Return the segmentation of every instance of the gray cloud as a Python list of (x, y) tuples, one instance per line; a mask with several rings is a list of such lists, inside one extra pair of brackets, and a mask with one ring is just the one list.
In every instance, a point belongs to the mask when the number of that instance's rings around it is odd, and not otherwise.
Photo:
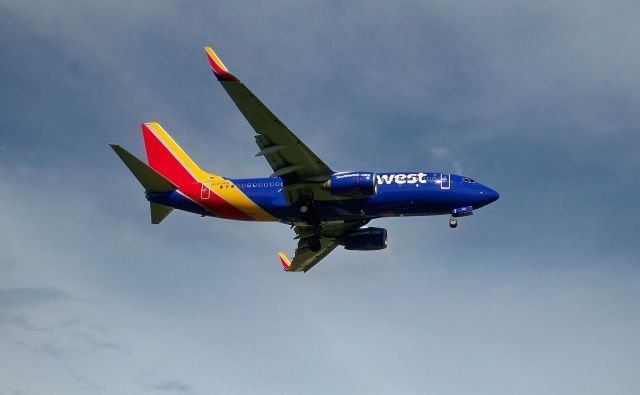
[(29, 312), (32, 308), (36, 308), (49, 303), (65, 300), (71, 297), (61, 290), (44, 288), (6, 288), (0, 290), (0, 326), (5, 325), (14, 326), (29, 330), (40, 331), (47, 330), (49, 326), (34, 324), (29, 318)]
[(63, 300), (69, 298), (69, 295), (60, 290), (43, 288), (7, 288), (3, 289), (0, 289), (0, 309), (5, 310), (12, 310), (39, 305), (41, 304)]
[(22, 341), (17, 341), (16, 344), (36, 352), (38, 352), (52, 357), (59, 358), (65, 355), (65, 350), (53, 344), (46, 342), (34, 345), (30, 345)]
[(77, 334), (77, 337), (83, 340), (92, 347), (103, 350), (121, 352), (126, 354), (128, 352), (126, 348), (122, 345), (116, 342), (108, 340), (103, 339), (104, 335), (98, 335), (95, 333), (85, 332)]
[[(640, 189), (634, 175), (640, 170), (638, 120), (640, 54), (633, 39), (639, 33), (637, 1), (532, 2), (359, 1), (322, 3), (303, 1), (196, 3), (144, 2), (20, 2), (0, 0), (0, 105), (4, 109), (0, 122), (0, 358), (8, 379), (1, 391), (88, 393), (192, 392), (223, 393), (586, 393), (634, 393), (638, 386), (639, 280), (637, 231), (640, 221), (628, 211)], [(207, 220), (175, 212), (160, 226), (151, 226), (141, 189), (105, 145), (116, 141), (142, 155), (138, 122), (157, 119), (204, 169), (233, 177), (269, 175), (267, 164), (253, 157), (252, 131), (212, 77), (201, 49), (212, 44), (226, 62), (303, 140), (336, 169), (447, 169), (472, 176), (500, 190), (502, 199), (449, 232), (445, 218), (410, 218), (375, 222), (389, 229), (390, 248), (375, 254), (355, 254), (339, 250), (306, 276), (287, 276), (279, 269), (275, 251), (294, 247), (288, 228), (275, 224), (252, 224)]]
[(158, 391), (168, 392), (185, 393), (191, 393), (190, 387), (187, 385), (181, 382), (173, 380), (165, 381), (153, 385), (152, 388)]

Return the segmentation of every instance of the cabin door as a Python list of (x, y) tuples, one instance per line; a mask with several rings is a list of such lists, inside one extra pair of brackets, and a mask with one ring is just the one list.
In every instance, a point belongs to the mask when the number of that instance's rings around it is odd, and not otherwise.
[(210, 195), (211, 191), (209, 187), (206, 186), (208, 185), (202, 184), (201, 187), (201, 199), (206, 200), (210, 198)]
[(441, 172), (440, 187), (441, 189), (446, 190), (450, 189), (450, 174), (442, 173)]

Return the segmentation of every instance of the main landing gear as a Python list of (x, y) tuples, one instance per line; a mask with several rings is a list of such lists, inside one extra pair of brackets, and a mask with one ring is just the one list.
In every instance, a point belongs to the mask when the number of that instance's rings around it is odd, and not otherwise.
[(320, 237), (318, 236), (314, 236), (309, 239), (309, 248), (312, 252), (316, 252), (320, 251), (321, 247)]
[(303, 204), (299, 206), (299, 211), (302, 215), (307, 217), (309, 222), (313, 222), (314, 235), (308, 238), (308, 246), (311, 251), (316, 252), (320, 251), (321, 247), (321, 242), (320, 240), (321, 236), (320, 232), (321, 226), (315, 217), (315, 212), (313, 203), (313, 199), (309, 199), (308, 201)]
[(450, 217), (449, 221), (449, 225), (452, 229), (457, 227), (458, 223), (457, 224), (457, 219), (453, 217)]
[(310, 236), (306, 239), (308, 244), (308, 248), (313, 252), (317, 252), (320, 251), (321, 247), (321, 227), (320, 223), (315, 223), (313, 226), (313, 235)]

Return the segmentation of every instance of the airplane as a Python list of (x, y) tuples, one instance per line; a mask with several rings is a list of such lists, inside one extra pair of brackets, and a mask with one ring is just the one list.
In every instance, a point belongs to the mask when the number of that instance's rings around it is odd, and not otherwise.
[(368, 171), (334, 171), (309, 148), (281, 121), (234, 75), (230, 72), (210, 47), (204, 47), (208, 62), (214, 75), (255, 131), (255, 141), (259, 149), (255, 157), (264, 157), (273, 170), (270, 177), (234, 179), (213, 174), (200, 169), (157, 122), (142, 123), (141, 127), (147, 158), (147, 164), (116, 144), (109, 144), (144, 188), (146, 199), (150, 202), (151, 224), (159, 224), (175, 209), (215, 218), (249, 221), (275, 221), (292, 226), (298, 244), (292, 260), (279, 251), (280, 262), (286, 272), (307, 272), (338, 246), (357, 251), (381, 250), (387, 247), (387, 231), (383, 228), (365, 226), (372, 220), (383, 217), (450, 215), (449, 226), (456, 229), (460, 217), (472, 215), (474, 211), (497, 200), (499, 193), (467, 176), (431, 171), (376, 172)]

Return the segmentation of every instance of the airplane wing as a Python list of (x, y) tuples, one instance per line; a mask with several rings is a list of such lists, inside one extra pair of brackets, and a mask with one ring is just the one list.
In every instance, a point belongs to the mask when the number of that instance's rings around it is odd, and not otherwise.
[(280, 260), (285, 271), (290, 272), (297, 272), (301, 271), (306, 272), (309, 270), (338, 246), (340, 244), (334, 239), (321, 237), (320, 241), (321, 243), (321, 247), (319, 251), (315, 252), (311, 251), (307, 246), (301, 246), (303, 240), (299, 241), (293, 261), (290, 261), (283, 252), (279, 253)]
[(314, 229), (310, 226), (295, 226), (294, 229), (299, 240), (293, 260), (291, 262), (282, 251), (278, 255), (285, 271), (291, 272), (308, 271), (337, 247), (340, 243), (341, 238), (350, 232), (366, 224), (369, 221), (360, 221), (356, 222), (331, 224), (323, 224), (320, 232), (320, 249), (317, 251), (312, 251), (309, 246), (309, 240), (313, 235)]
[[(273, 170), (272, 177), (282, 177), (285, 188), (285, 193), (293, 187), (298, 187), (307, 183), (318, 183), (326, 180), (335, 172), (315, 154), (264, 105), (238, 78), (231, 74), (211, 48), (205, 47), (206, 54), (213, 73), (242, 113), (256, 132), (255, 140), (260, 150), (255, 156), (264, 156)], [(287, 198), (289, 202), (298, 200), (290, 194)]]

